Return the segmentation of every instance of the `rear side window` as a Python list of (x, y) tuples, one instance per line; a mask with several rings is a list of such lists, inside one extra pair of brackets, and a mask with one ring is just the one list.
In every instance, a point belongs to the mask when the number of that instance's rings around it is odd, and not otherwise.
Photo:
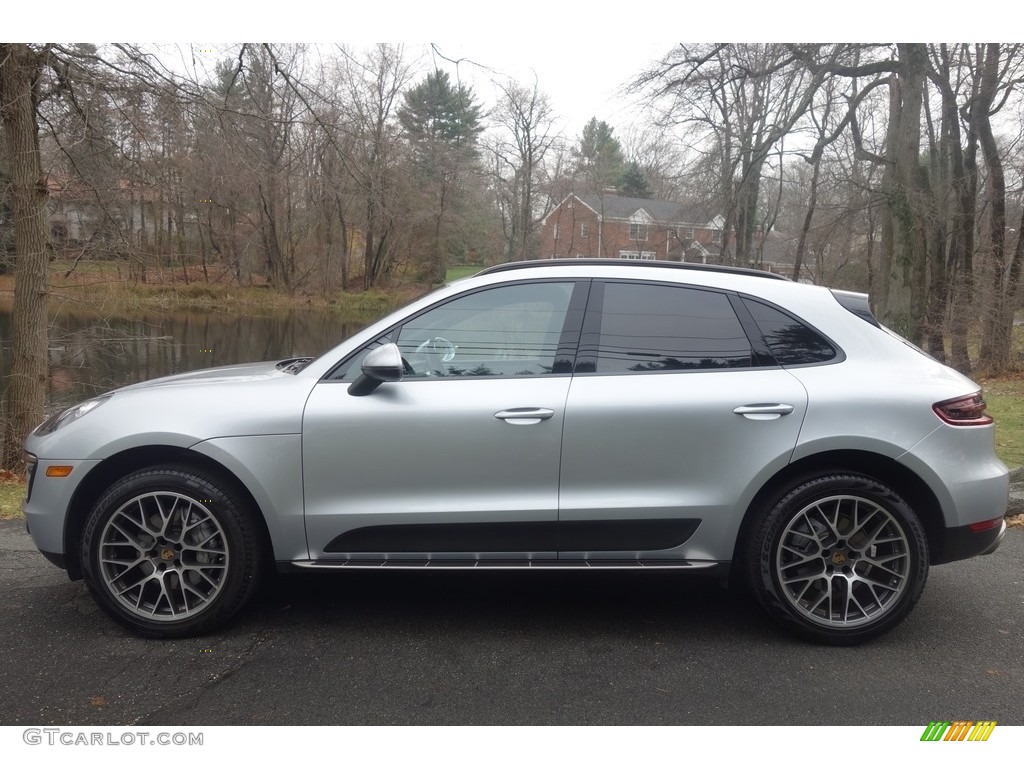
[(751, 346), (727, 297), (720, 293), (670, 285), (608, 282), (603, 284), (603, 299), (600, 319), (592, 316), (585, 325), (580, 352), (580, 372), (621, 373), (698, 370), (750, 367), (752, 363)]
[(747, 298), (742, 299), (761, 331), (765, 340), (778, 363), (782, 365), (795, 365), (827, 362), (834, 359), (837, 353), (833, 345), (815, 331), (793, 317), (773, 307)]

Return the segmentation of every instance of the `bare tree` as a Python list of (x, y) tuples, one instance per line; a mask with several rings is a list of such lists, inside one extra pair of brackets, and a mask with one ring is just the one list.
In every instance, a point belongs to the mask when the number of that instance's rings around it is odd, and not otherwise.
[(351, 156), (342, 158), (347, 170), (360, 191), (363, 204), (363, 289), (370, 289), (377, 284), (396, 255), (397, 224), (400, 218), (400, 205), (397, 193), (401, 186), (397, 171), (400, 129), (396, 116), (399, 97), (411, 78), (412, 70), (402, 47), (380, 44), (361, 60), (342, 48), (342, 71), (348, 91), (346, 108), (355, 132)]
[(989, 371), (1000, 372), (1010, 365), (1010, 347), (1014, 314), (1019, 304), (1019, 291), (1024, 255), (1024, 245), (1020, 236), (1010, 259), (1006, 253), (1006, 183), (1003, 162), (991, 119), (1002, 107), (1024, 78), (1024, 46), (993, 44), (975, 46), (974, 69), (976, 80), (975, 98), (970, 106), (969, 119), (977, 134), (986, 170), (985, 190), (990, 208), (986, 228), (982, 229), (982, 240), (992, 263), (992, 283), (988, 302), (982, 316), (982, 341), (979, 353), (979, 365)]
[(537, 209), (537, 195), (538, 175), (545, 156), (556, 138), (553, 129), (554, 115), (547, 96), (540, 91), (536, 80), (531, 88), (511, 81), (498, 85), (502, 95), (492, 117), (498, 132), (491, 148), (493, 163), (493, 180), (506, 243), (506, 255), (509, 260), (526, 260), (531, 257), (530, 247), (537, 223), (547, 211)]
[[(654, 67), (641, 74), (633, 83), (632, 92), (645, 95), (662, 124), (678, 126), (685, 131), (692, 146), (702, 153), (702, 160), (717, 167), (717, 194), (722, 206), (726, 233), (735, 232), (735, 261), (747, 263), (753, 252), (763, 169), (770, 155), (806, 112), (827, 73), (822, 68), (810, 68), (803, 59), (818, 60), (823, 54), (826, 61), (836, 57), (838, 50), (824, 51), (817, 45), (796, 52), (781, 44), (703, 44), (676, 46)], [(729, 242), (723, 242), (723, 257), (728, 258)]]

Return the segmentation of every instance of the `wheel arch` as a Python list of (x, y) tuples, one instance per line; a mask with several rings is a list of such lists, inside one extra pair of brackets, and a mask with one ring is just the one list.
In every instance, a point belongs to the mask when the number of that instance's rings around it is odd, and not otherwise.
[(909, 468), (892, 458), (875, 453), (858, 450), (835, 450), (808, 456), (784, 467), (764, 484), (749, 504), (740, 523), (733, 550), (733, 564), (735, 568), (746, 545), (747, 539), (758, 517), (794, 485), (821, 474), (853, 472), (871, 477), (887, 485), (903, 498), (918, 517), (925, 530), (930, 554), (941, 551), (942, 539), (945, 523), (939, 500), (923, 479)]
[(263, 511), (253, 495), (242, 481), (224, 465), (209, 457), (186, 448), (166, 445), (151, 445), (127, 449), (108, 457), (92, 468), (76, 489), (69, 505), (64, 531), (65, 567), (70, 578), (76, 580), (82, 578), (78, 543), (88, 514), (101, 495), (118, 479), (138, 470), (163, 464), (179, 464), (206, 470), (229, 484), (256, 513), (260, 542), (266, 553), (273, 554), (271, 539)]

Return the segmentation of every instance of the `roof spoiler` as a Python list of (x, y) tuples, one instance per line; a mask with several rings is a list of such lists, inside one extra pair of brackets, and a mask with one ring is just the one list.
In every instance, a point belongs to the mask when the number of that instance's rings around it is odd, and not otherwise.
[(856, 292), (835, 289), (831, 289), (831, 292), (840, 305), (852, 313), (874, 326), (881, 328), (881, 326), (873, 314), (870, 307), (868, 294)]

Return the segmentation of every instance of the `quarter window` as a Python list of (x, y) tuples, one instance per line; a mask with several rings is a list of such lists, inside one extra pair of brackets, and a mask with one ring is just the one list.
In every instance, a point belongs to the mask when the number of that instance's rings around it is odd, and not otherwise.
[(719, 293), (675, 286), (628, 283), (606, 283), (604, 287), (604, 300), (598, 329), (588, 323), (585, 327), (580, 349), (581, 371), (594, 370), (599, 373), (626, 373), (750, 367), (753, 363), (751, 346), (726, 296)]
[(826, 362), (835, 358), (836, 352), (833, 346), (818, 333), (784, 312), (760, 302), (744, 298), (744, 303), (750, 312), (777, 362), (782, 365), (794, 365)]

